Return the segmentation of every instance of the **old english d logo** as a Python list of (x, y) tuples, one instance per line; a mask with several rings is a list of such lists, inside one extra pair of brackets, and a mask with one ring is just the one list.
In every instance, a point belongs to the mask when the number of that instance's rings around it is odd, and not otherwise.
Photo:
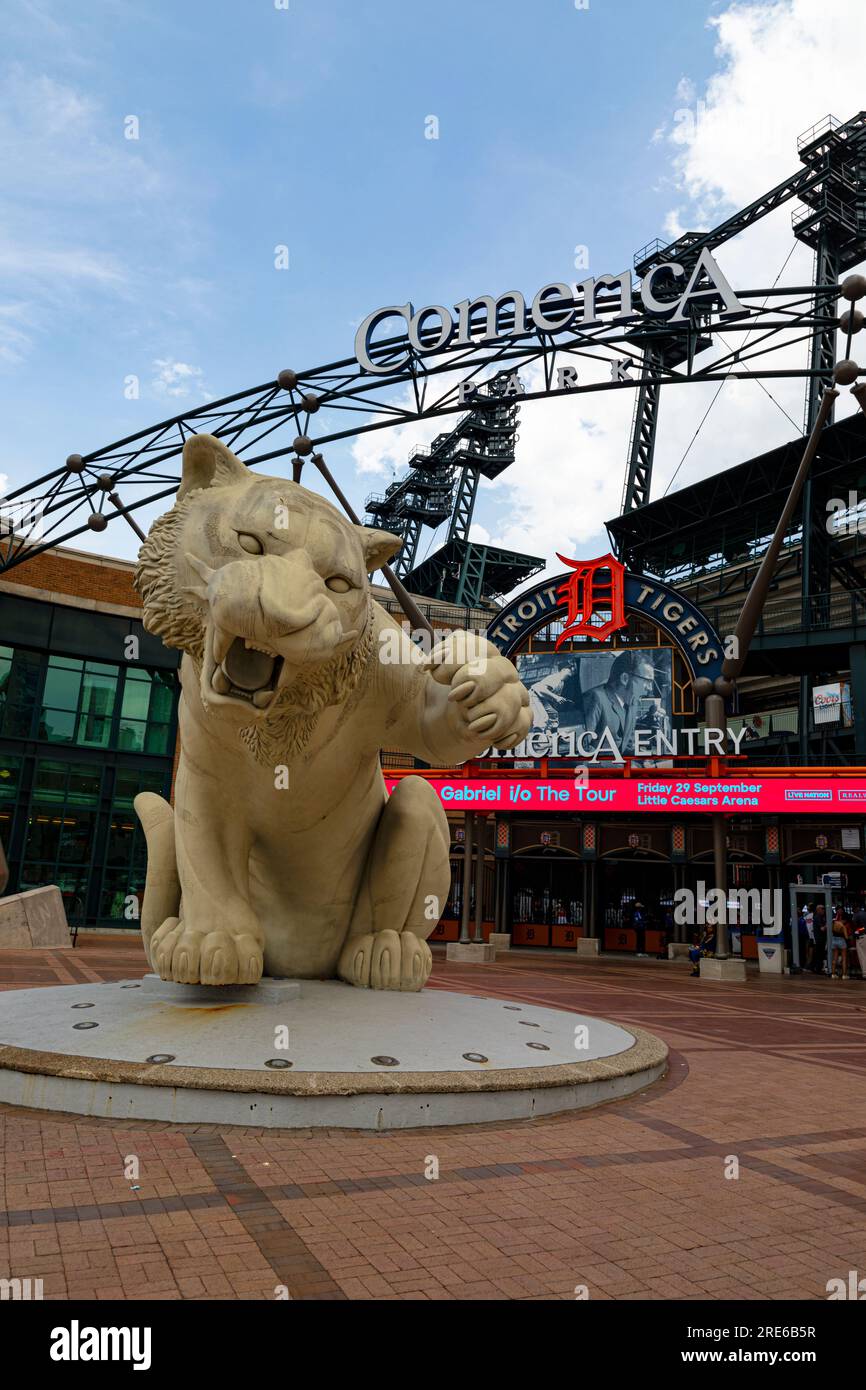
[(558, 558), (575, 572), (558, 588), (558, 594), (567, 604), (566, 626), (556, 642), (556, 651), (566, 641), (581, 635), (601, 642), (626, 625), (624, 606), (624, 566), (609, 553), (601, 557), (587, 561), (575, 561), (558, 554)]

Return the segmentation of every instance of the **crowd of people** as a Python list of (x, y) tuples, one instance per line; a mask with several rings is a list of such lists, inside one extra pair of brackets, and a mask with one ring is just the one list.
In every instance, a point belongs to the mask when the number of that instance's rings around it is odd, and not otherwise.
[[(866, 897), (854, 912), (843, 904), (833, 905), (831, 920), (828, 926), (825, 904), (808, 901), (800, 910), (796, 925), (798, 940), (800, 968), (817, 975), (828, 974), (830, 978), (848, 979), (850, 953), (855, 950), (857, 939), (866, 936)], [(695, 938), (689, 952), (693, 976), (700, 975), (700, 957), (714, 955), (716, 949), (715, 928), (708, 925), (699, 940)], [(791, 949), (790, 930), (785, 939), (786, 948)]]
[(844, 905), (833, 905), (831, 922), (828, 924), (824, 903), (807, 902), (800, 910), (797, 921), (798, 942), (801, 968), (816, 974), (828, 973), (831, 978), (847, 979), (849, 975), (849, 954), (854, 949), (856, 937), (866, 933), (866, 900), (861, 900), (859, 907), (852, 913)]

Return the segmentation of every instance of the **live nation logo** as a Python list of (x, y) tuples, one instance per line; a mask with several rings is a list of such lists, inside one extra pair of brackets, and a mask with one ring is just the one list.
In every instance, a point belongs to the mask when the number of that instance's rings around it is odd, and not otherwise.
[(603, 642), (613, 633), (626, 625), (624, 594), (625, 567), (610, 554), (586, 561), (575, 561), (557, 553), (557, 558), (572, 569), (574, 573), (558, 588), (558, 595), (567, 605), (566, 624), (555, 645), (555, 651), (564, 643), (579, 635)]

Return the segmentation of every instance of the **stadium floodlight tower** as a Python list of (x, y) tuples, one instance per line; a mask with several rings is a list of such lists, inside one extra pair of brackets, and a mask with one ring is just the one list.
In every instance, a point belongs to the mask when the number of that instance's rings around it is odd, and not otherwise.
[[(481, 475), (493, 480), (514, 462), (519, 408), (509, 389), (511, 373), (501, 372), (475, 394), (473, 408), (450, 432), (438, 434), (429, 447), (416, 447), (408, 458), (408, 471), (381, 494), (370, 495), (365, 502), (371, 523), (403, 536), (403, 549), (392, 567), (412, 593), (467, 607), (479, 607), (511, 590), (545, 567), (545, 559), (475, 543), (469, 535)], [(422, 525), (435, 528), (450, 519), (444, 546), (419, 563), (417, 557)]]
[[(811, 431), (825, 390), (832, 386), (839, 277), (866, 256), (866, 110), (843, 123), (828, 115), (798, 138), (797, 147), (803, 168), (708, 232), (686, 232), (670, 245), (656, 239), (635, 254), (634, 270), (642, 280), (658, 267), (675, 263), (685, 275), (692, 273), (704, 251), (713, 251), (794, 197), (805, 205), (792, 215), (793, 237), (814, 249), (814, 317), (806, 401), (804, 435)], [(636, 398), (621, 511), (625, 514), (649, 502), (661, 387), (669, 370), (686, 361), (690, 370), (694, 357), (712, 345), (711, 333), (702, 330), (704, 315), (691, 311), (686, 322), (666, 330), (662, 325), (652, 339), (641, 342), (643, 369)], [(677, 284), (669, 271), (656, 280), (660, 300), (675, 296)]]

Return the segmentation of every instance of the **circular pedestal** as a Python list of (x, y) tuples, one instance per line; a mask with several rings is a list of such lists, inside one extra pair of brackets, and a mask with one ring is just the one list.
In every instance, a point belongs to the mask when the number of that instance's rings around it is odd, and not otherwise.
[(635, 1092), (664, 1074), (668, 1048), (653, 1035), (577, 1014), (428, 988), (418, 994), (363, 991), (336, 981), (300, 981), (297, 996), (250, 1003), (251, 990), (235, 998), (230, 987), (204, 1002), (165, 998), (142, 981), (5, 991), (0, 1008), (0, 1101), (14, 1105), (110, 1117), (282, 1127), (340, 1127), (382, 1129), (513, 1120), (581, 1108)]

